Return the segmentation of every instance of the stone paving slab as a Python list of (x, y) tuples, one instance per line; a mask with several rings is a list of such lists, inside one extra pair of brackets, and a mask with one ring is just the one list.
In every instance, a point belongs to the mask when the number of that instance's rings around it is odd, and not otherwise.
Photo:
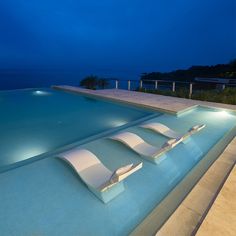
[(208, 235), (220, 236), (224, 235), (231, 236), (236, 236), (236, 168), (235, 166), (231, 173), (227, 179), (222, 189), (216, 199), (212, 207), (208, 213), (200, 228), (195, 236), (210, 236)]
[(53, 86), (54, 88), (74, 92), (76, 92), (104, 97), (121, 101), (129, 102), (129, 103), (141, 105), (165, 111), (177, 113), (185, 110), (197, 105), (207, 106), (235, 110), (236, 112), (236, 105), (233, 105), (217, 103), (208, 102), (196, 100), (181, 98), (152, 94), (140, 92), (117, 89), (93, 90), (85, 89), (77, 87), (63, 85), (61, 86)]

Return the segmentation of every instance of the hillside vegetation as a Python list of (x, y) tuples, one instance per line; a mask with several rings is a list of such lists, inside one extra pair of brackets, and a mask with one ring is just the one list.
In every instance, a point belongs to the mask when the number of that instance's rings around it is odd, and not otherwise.
[(195, 77), (216, 78), (229, 78), (236, 79), (236, 58), (229, 63), (227, 64), (220, 64), (212, 66), (193, 66), (188, 69), (184, 70), (177, 70), (170, 72), (165, 73), (159, 72), (144, 73), (142, 74), (140, 79), (143, 80), (165, 80), (186, 81), (193, 81)]

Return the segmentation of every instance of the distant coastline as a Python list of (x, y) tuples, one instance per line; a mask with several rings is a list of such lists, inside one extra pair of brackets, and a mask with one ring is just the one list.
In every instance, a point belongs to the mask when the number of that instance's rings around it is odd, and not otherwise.
[(233, 60), (226, 64), (219, 64), (211, 66), (193, 66), (185, 70), (176, 70), (169, 72), (165, 73), (159, 72), (143, 73), (141, 76), (141, 80), (167, 80), (180, 81), (184, 81), (189, 82), (194, 81), (194, 79), (198, 77), (209, 78), (225, 78), (236, 79), (236, 59)]
[(123, 70), (125, 71), (107, 70), (85, 70), (73, 69), (69, 70), (55, 69), (0, 69), (0, 90), (16, 89), (38, 87), (49, 87), (52, 85), (59, 85), (66, 84), (75, 86), (79, 86), (81, 80), (87, 76), (92, 74), (103, 78), (114, 78), (124, 80), (164, 80), (187, 81), (193, 81), (197, 77), (202, 77), (213, 78), (217, 77), (224, 78), (232, 78), (236, 80), (236, 58), (227, 64), (221, 64), (210, 66), (193, 66), (188, 69), (175, 70), (170, 72), (154, 72), (142, 73), (131, 71)]

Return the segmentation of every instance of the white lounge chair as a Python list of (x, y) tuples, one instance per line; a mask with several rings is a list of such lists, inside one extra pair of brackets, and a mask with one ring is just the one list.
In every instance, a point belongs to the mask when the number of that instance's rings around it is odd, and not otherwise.
[(142, 167), (142, 163), (136, 164), (137, 165), (132, 164), (122, 167), (118, 169), (113, 172), (103, 165), (97, 157), (91, 152), (85, 149), (75, 149), (68, 152), (62, 153), (59, 158), (66, 160), (70, 164), (93, 193), (101, 199), (102, 201), (107, 202), (109, 201), (117, 195), (124, 190), (123, 185), (116, 189), (116, 191), (113, 190), (109, 196), (109, 192), (110, 188), (111, 189), (120, 182), (127, 177)]
[(141, 137), (136, 134), (129, 132), (124, 132), (110, 137), (110, 139), (118, 141), (124, 144), (140, 155), (147, 159), (148, 160), (157, 163), (156, 159), (161, 155), (163, 154), (177, 145), (181, 140), (172, 139), (167, 142), (160, 148), (155, 147), (151, 145), (144, 141)]
[(194, 126), (188, 130), (189, 131), (185, 134), (182, 134), (178, 133), (175, 131), (171, 129), (165, 125), (160, 123), (154, 122), (152, 123), (148, 123), (140, 126), (140, 127), (152, 130), (161, 134), (169, 138), (174, 139), (178, 139), (178, 140), (182, 139), (182, 141), (184, 140), (193, 134), (199, 131), (205, 127), (207, 125), (203, 124)]

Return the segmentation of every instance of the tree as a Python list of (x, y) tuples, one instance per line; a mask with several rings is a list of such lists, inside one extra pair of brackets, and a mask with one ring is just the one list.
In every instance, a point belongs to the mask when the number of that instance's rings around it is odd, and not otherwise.
[(98, 77), (93, 75), (91, 75), (84, 78), (84, 79), (80, 81), (80, 86), (84, 87), (88, 89), (96, 89), (96, 88), (98, 81)]
[(98, 78), (97, 84), (100, 89), (105, 89), (107, 86), (108, 88), (109, 82), (108, 80), (104, 78), (100, 78), (99, 80)]
[(235, 69), (236, 69), (236, 59), (234, 59), (230, 61), (229, 65)]
[(185, 81), (193, 81), (196, 77), (213, 78), (218, 78), (216, 77), (225, 78), (235, 78), (236, 74), (236, 59), (233, 59), (230, 63), (226, 64), (220, 64), (209, 66), (193, 66), (188, 69), (182, 70), (177, 70), (170, 72), (165, 73), (159, 72), (143, 73), (141, 76), (141, 80), (171, 80), (180, 81), (178, 80)]

